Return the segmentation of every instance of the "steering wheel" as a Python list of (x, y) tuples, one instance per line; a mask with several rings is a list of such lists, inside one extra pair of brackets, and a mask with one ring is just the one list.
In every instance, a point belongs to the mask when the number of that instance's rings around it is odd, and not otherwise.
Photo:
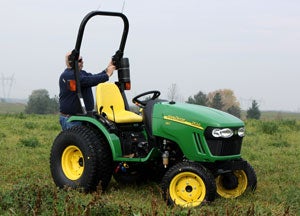
[[(146, 105), (149, 101), (154, 100), (159, 97), (161, 93), (159, 92), (161, 91), (153, 90), (152, 91), (148, 91), (138, 95), (133, 98), (132, 101), (133, 103), (142, 108), (146, 106)], [(144, 100), (140, 100), (141, 96), (142, 97), (147, 95), (150, 95)]]

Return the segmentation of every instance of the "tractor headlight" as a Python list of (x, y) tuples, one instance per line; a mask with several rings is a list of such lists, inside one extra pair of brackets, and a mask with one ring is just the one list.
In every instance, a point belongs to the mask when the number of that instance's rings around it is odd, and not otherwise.
[(221, 137), (222, 138), (231, 138), (229, 137), (233, 136), (233, 131), (229, 128), (224, 128), (222, 129), (220, 128), (216, 128), (212, 130), (212, 133), (213, 137), (217, 138)]
[(242, 127), (238, 129), (238, 134), (240, 137), (244, 137), (245, 135), (245, 129), (246, 128)]

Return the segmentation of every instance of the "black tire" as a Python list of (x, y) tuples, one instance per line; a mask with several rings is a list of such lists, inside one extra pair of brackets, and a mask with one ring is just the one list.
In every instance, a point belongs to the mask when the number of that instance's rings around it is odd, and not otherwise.
[(215, 180), (216, 180), (217, 192), (218, 195), (225, 198), (235, 198), (242, 195), (248, 189), (254, 192), (257, 186), (257, 179), (256, 174), (252, 166), (247, 162), (246, 163), (245, 168), (241, 170), (237, 170), (232, 173), (222, 174), (217, 176)]
[(111, 149), (107, 141), (101, 134), (96, 131), (93, 131), (98, 135), (94, 137), (98, 140), (94, 143), (98, 143), (98, 145), (96, 145), (97, 157), (97, 180), (98, 184), (100, 181), (101, 185), (101, 191), (105, 191), (109, 184), (111, 180), (113, 172), (113, 161)]
[(92, 129), (84, 126), (77, 126), (61, 132), (56, 138), (51, 149), (50, 160), (50, 168), (53, 179), (56, 185), (61, 188), (66, 187), (77, 188), (81, 188), (86, 192), (95, 191), (100, 181), (103, 190), (106, 188), (111, 178), (112, 172), (112, 166), (111, 153), (106, 144)]
[(162, 190), (164, 199), (167, 200), (168, 205), (178, 205), (182, 207), (193, 207), (198, 206), (206, 202), (209, 202), (215, 200), (216, 191), (216, 187), (214, 179), (212, 173), (200, 164), (191, 162), (182, 162), (175, 165), (168, 170), (164, 176), (162, 180), (161, 185)]

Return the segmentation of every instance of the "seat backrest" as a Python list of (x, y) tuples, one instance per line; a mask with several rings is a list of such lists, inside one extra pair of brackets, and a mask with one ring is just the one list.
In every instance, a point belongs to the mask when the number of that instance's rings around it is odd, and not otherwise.
[(99, 114), (105, 113), (108, 119), (117, 123), (141, 123), (143, 120), (142, 116), (139, 115), (133, 112), (126, 110), (124, 100), (119, 89), (117, 85), (113, 83), (101, 83), (97, 85), (96, 90), (96, 99), (97, 109)]
[(107, 114), (113, 114), (121, 110), (125, 110), (125, 107), (123, 98), (119, 89), (116, 84), (107, 82), (105, 83), (101, 83), (97, 85), (96, 90), (96, 98), (97, 110), (100, 114), (103, 112)]

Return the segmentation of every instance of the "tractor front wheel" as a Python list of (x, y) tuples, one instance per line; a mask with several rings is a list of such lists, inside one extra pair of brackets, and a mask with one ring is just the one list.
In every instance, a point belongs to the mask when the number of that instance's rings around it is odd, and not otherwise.
[(237, 170), (232, 172), (219, 175), (216, 178), (217, 193), (222, 197), (227, 198), (235, 198), (243, 194), (246, 190), (248, 188), (253, 191), (256, 189), (257, 182), (257, 178), (254, 170), (251, 165), (247, 162), (245, 168), (240, 170)]
[(199, 164), (195, 163), (187, 162), (182, 162), (176, 165), (175, 165), (168, 170), (164, 176), (162, 180), (162, 189), (164, 197), (167, 201), (169, 205), (177, 205), (183, 207), (193, 207), (198, 206), (205, 202), (213, 201), (215, 197), (216, 189), (215, 182), (212, 173)]

